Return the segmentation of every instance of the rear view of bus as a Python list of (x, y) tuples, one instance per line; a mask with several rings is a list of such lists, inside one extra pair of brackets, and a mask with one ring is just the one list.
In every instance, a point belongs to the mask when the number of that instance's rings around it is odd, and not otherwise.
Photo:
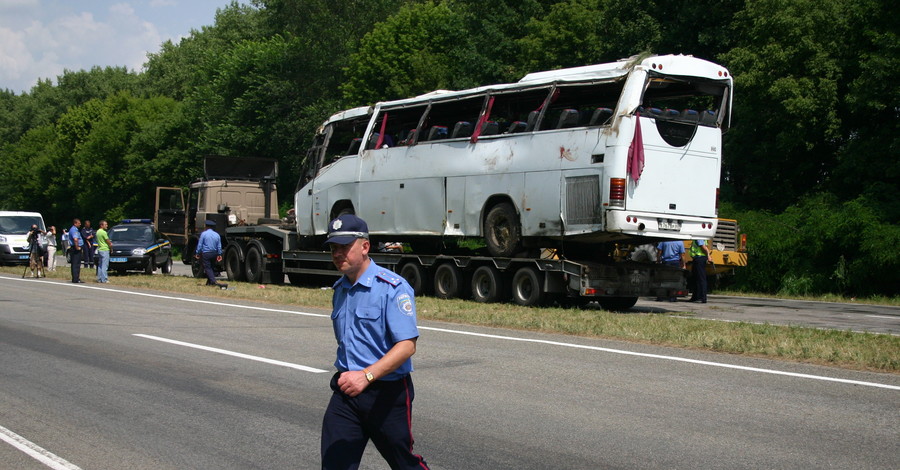
[(682, 239), (712, 238), (715, 232), (721, 164), (722, 134), (728, 126), (732, 91), (732, 77), (726, 69), (713, 63), (687, 56), (661, 56), (648, 58), (634, 68), (627, 81), (619, 105), (620, 120), (616, 138), (608, 140), (605, 157), (607, 165), (608, 185), (604, 196), (605, 228), (608, 233)]

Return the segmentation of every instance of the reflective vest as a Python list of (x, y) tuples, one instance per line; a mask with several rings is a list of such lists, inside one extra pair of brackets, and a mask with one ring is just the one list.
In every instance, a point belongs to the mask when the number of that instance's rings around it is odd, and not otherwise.
[(708, 240), (696, 240), (692, 242), (690, 248), (689, 253), (691, 257), (707, 256), (707, 253), (703, 250), (702, 246), (708, 244)]

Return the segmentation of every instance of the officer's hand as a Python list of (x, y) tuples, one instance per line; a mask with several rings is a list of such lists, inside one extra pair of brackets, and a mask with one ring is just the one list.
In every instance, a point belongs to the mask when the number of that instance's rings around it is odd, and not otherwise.
[(200, 259), (200, 254), (195, 254), (195, 257), (196, 259)]
[(360, 371), (349, 371), (341, 374), (338, 380), (338, 386), (342, 392), (351, 397), (355, 397), (364, 391), (369, 384), (364, 372)]
[(216, 262), (220, 262), (222, 261), (222, 257), (220, 254), (219, 256), (217, 256), (216, 260), (218, 261)]

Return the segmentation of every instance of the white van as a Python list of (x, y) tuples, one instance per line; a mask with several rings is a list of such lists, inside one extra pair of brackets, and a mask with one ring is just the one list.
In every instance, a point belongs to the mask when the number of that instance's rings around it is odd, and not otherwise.
[(36, 225), (43, 231), (47, 230), (40, 212), (0, 211), (0, 264), (29, 264), (29, 245), (27, 239), (28, 233), (32, 225)]

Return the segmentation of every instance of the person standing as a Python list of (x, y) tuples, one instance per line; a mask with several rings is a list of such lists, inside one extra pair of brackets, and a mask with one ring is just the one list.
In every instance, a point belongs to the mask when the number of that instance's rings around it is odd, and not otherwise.
[(80, 280), (81, 260), (84, 242), (80, 231), (81, 223), (79, 219), (75, 218), (68, 232), (70, 245), (70, 258), (72, 281), (74, 283), (84, 283)]
[(709, 242), (706, 240), (694, 240), (690, 248), (690, 255), (692, 258), (692, 276), (694, 288), (691, 297), (690, 302), (694, 302), (707, 303), (707, 292), (708, 288), (707, 284), (706, 265), (708, 261), (709, 252)]
[[(684, 244), (681, 240), (671, 240), (658, 243), (657, 247), (657, 258), (661, 264), (677, 267), (684, 269), (685, 265), (682, 255), (685, 253)], [(673, 302), (677, 301), (676, 297), (669, 297), (668, 301)], [(662, 301), (663, 297), (657, 297), (656, 301)]]
[(68, 231), (63, 231), (61, 237), (63, 252), (67, 254), (70, 246)]
[(43, 242), (43, 231), (35, 224), (33, 224), (28, 233), (27, 239), (29, 251), (29, 262), (31, 273), (31, 277), (35, 278), (40, 277), (45, 277), (43, 262), (44, 251)]
[(99, 223), (99, 229), (95, 232), (95, 237), (97, 244), (98, 253), (97, 266), (97, 282), (102, 283), (108, 283), (108, 269), (110, 257), (110, 252), (112, 247), (112, 243), (106, 231), (108, 224), (106, 220), (101, 220)]
[(55, 226), (50, 226), (45, 234), (46, 248), (46, 266), (49, 271), (55, 271), (56, 265), (55, 256), (57, 249), (57, 242)]
[(215, 230), (216, 223), (211, 220), (205, 220), (205, 229), (201, 234), (195, 252), (195, 257), (200, 260), (207, 277), (207, 286), (217, 286), (221, 288), (227, 287), (227, 284), (217, 282), (215, 276), (215, 272), (213, 268), (213, 261), (222, 262), (222, 254), (221, 237)]
[(82, 258), (83, 266), (93, 268), (94, 264), (95, 233), (91, 225), (91, 220), (84, 220), (84, 226), (81, 230), (81, 234), (84, 242), (82, 253)]
[(334, 219), (329, 225), (326, 243), (331, 249), (333, 263), (343, 275), (334, 285), (332, 319), (337, 345), (336, 372), (329, 383), (333, 392), (323, 419), (321, 442), (322, 469), (357, 469), (370, 438), (392, 469), (429, 469), (422, 456), (414, 454), (411, 427), (411, 406), (415, 394), (410, 374), (413, 370), (411, 356), (415, 353), (418, 333), (412, 287), (401, 276), (379, 266), (368, 257), (370, 246), (367, 224), (355, 215), (347, 214)]

